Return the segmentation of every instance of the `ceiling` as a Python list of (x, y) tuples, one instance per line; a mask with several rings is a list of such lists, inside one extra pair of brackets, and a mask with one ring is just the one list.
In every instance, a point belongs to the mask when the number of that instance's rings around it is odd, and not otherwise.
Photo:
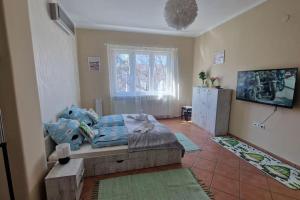
[(267, 0), (197, 0), (198, 6), (198, 15), (194, 23), (185, 30), (181, 31), (174, 30), (167, 25), (164, 19), (164, 6), (167, 0), (60, 0), (63, 7), (67, 12), (75, 23), (77, 27), (82, 28), (103, 29), (123, 31), (140, 32), (187, 36), (194, 37), (198, 36), (211, 29), (256, 6)]

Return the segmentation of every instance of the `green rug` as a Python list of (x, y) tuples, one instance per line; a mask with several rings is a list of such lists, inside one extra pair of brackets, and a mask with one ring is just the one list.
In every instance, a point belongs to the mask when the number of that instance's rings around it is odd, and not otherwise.
[(206, 193), (202, 187), (199, 184), (192, 173), (189, 169), (176, 169), (172, 170), (150, 173), (138, 174), (125, 176), (114, 178), (107, 179), (98, 181), (96, 189), (94, 195), (93, 200), (210, 200), (209, 192)]
[(200, 147), (194, 143), (182, 133), (175, 133), (176, 136), (179, 142), (181, 143), (187, 153), (188, 152), (200, 150)]
[(254, 166), (260, 170), (274, 178), (276, 180), (290, 188), (295, 190), (300, 189), (300, 170), (297, 169), (289, 165), (285, 164), (269, 155), (250, 146), (238, 140), (231, 137), (215, 137), (211, 139), (213, 140), (235, 154), (240, 157), (247, 161)]

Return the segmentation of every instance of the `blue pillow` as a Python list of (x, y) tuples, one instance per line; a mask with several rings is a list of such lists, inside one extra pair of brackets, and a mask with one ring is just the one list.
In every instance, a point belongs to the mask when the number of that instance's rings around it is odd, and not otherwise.
[(78, 121), (74, 120), (61, 118), (57, 122), (53, 123), (48, 123), (44, 124), (45, 129), (56, 144), (66, 143), (70, 143), (71, 150), (78, 150), (83, 141), (83, 138), (80, 133), (80, 127), (79, 129), (80, 124)]
[(106, 115), (108, 116), (104, 116), (100, 117), (98, 124), (96, 124), (93, 128), (109, 127), (116, 126), (125, 126), (124, 120), (122, 115)]
[(62, 112), (57, 115), (58, 118), (62, 118), (69, 119), (78, 120), (79, 122), (83, 122), (89, 126), (93, 126), (95, 123), (88, 113), (88, 111), (84, 109), (80, 108), (77, 106), (72, 105), (70, 108), (67, 108), (62, 111)]
[(128, 131), (126, 127), (124, 126), (114, 126), (110, 127), (100, 127), (102, 128), (98, 129), (98, 133), (94, 138), (92, 142), (92, 147), (95, 148), (99, 148), (112, 146), (127, 145), (128, 143)]

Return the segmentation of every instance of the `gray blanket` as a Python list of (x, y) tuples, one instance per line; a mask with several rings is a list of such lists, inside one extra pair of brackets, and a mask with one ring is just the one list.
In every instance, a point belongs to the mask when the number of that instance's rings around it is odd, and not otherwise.
[[(156, 120), (153, 116), (149, 115), (148, 114), (148, 118), (153, 125), (154, 123), (154, 127), (151, 131), (144, 133), (135, 132), (136, 129), (141, 126), (142, 122), (140, 121), (135, 120), (131, 118), (128, 118), (128, 115), (123, 115), (124, 121), (126, 126), (128, 130), (128, 144), (129, 152), (140, 151), (154, 149), (179, 149), (183, 151), (184, 151), (184, 149), (170, 129), (164, 125), (163, 125)], [(129, 116), (133, 116), (135, 115), (131, 115)]]

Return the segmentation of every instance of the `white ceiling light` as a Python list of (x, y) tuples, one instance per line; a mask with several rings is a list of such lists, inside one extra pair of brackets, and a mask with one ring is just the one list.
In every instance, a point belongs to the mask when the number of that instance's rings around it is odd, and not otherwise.
[(195, 19), (197, 16), (198, 9), (197, 5), (196, 0), (168, 0), (165, 6), (165, 14), (164, 12), (165, 19), (168, 25), (173, 28), (180, 30), (187, 28), (190, 24), (192, 24)]

